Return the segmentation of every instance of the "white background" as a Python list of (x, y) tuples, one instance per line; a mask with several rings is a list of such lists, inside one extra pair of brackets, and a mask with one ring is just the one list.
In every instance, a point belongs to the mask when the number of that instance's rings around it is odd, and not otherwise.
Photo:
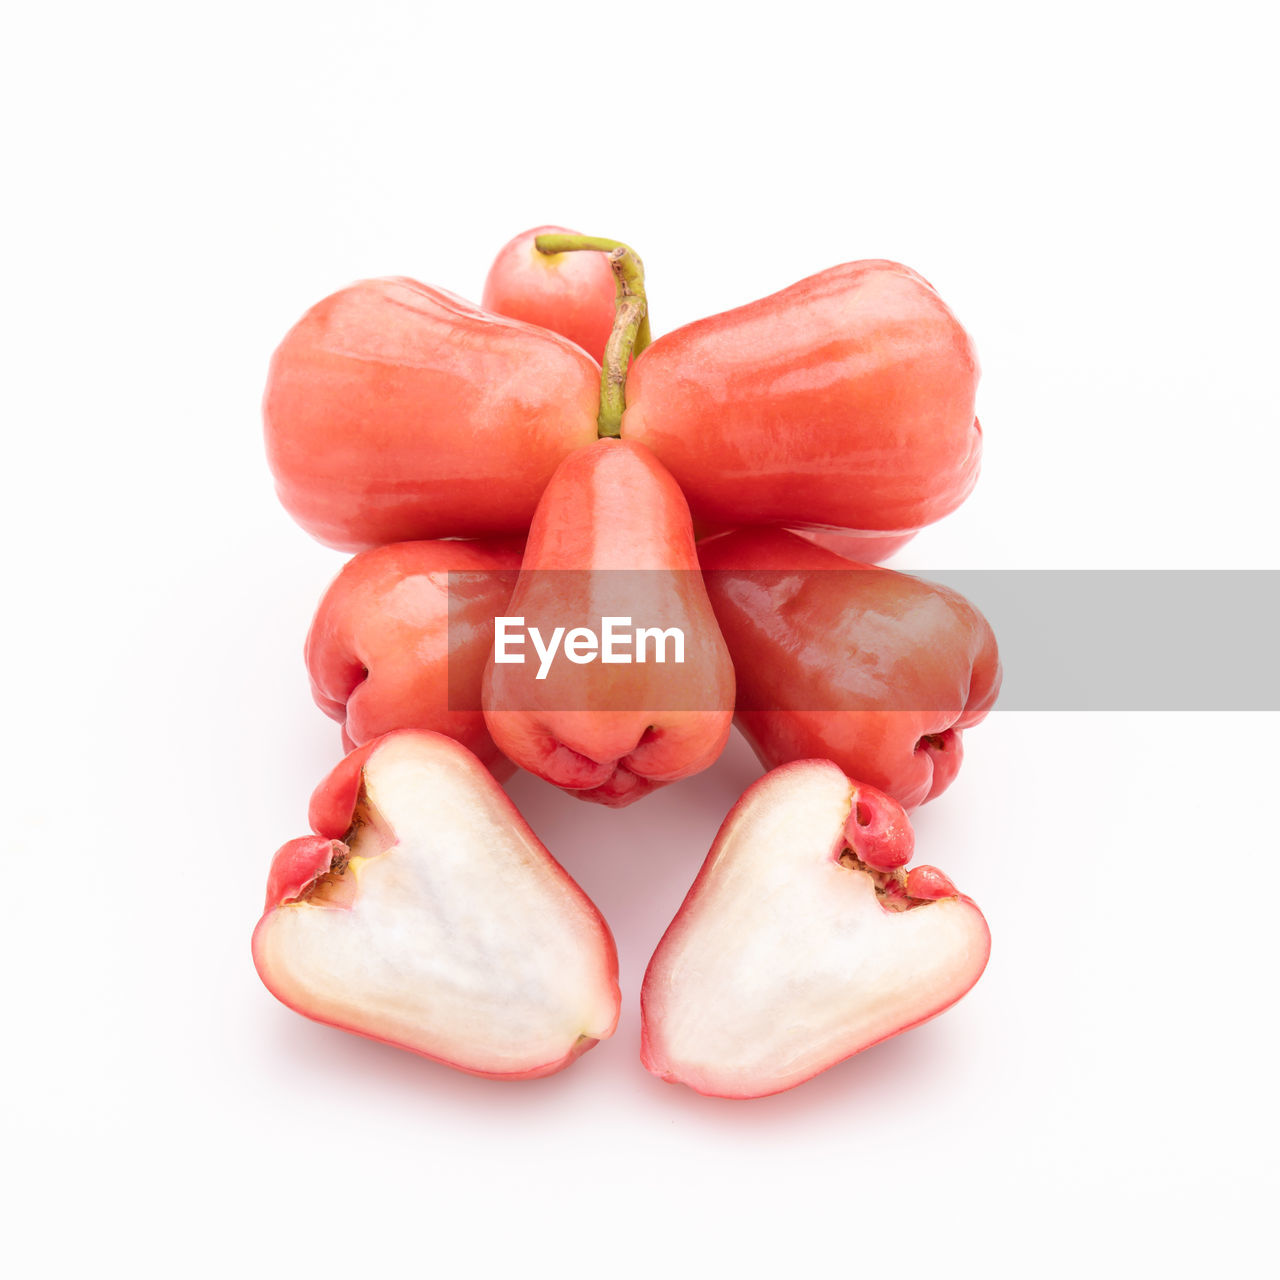
[(613, 924), (621, 954), (625, 1017), (617, 1035), (557, 1078), (522, 1086), (483, 1082), (301, 1020), (258, 985), (248, 950), (271, 852), (304, 829), (307, 796), (339, 754), (337, 729), (311, 706), (299, 652), (313, 606), (342, 558), (310, 542), (275, 504), (260, 444), (259, 399), (270, 350), (306, 306), (355, 277), (403, 272), (477, 298), (489, 260), (506, 238), (544, 220), (632, 241), (646, 260), (655, 331), (737, 304), (853, 257), (894, 256), (928, 275), (974, 335), (984, 362), (985, 473), (970, 502), (899, 556), (900, 568), (1277, 566), (1275, 71), (1260, 4), (770, 6), (476, 7), (313, 3), (28, 6), (9, 18), (4, 61), (5, 635), (5, 1204), (15, 1220), (0, 1242), (10, 1274), (260, 1275), (829, 1274), (1255, 1273), (1275, 1189), (1274, 715), (997, 714), (968, 738), (968, 760), (953, 791), (918, 815), (918, 849), (984, 906), (995, 936), (990, 971), (946, 1016), (786, 1095), (745, 1105), (705, 1099), (647, 1076), (638, 1063), (638, 979), (723, 815), (758, 769), (739, 739), (712, 771), (618, 814), (581, 804), (521, 775), (510, 793)]

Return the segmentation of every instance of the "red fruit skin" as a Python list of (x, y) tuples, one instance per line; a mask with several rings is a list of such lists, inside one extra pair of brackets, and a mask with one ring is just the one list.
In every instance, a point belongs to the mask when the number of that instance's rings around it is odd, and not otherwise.
[[(276, 907), (296, 896), (312, 880), (327, 870), (333, 858), (347, 849), (334, 832), (349, 833), (361, 787), (364, 764), (381, 744), (412, 729), (384, 735), (347, 755), (317, 787), (310, 802), (309, 821), (318, 835), (298, 838), (285, 844), (274, 857), (269, 875), (264, 914), (253, 934), (252, 950), (260, 978), (275, 997), (302, 1016), (311, 1017), (311, 1013), (288, 1000), (270, 982), (259, 959), (258, 935), (264, 921)], [(489, 1073), (443, 1059), (430, 1059), (480, 1078), (507, 1081), (542, 1078), (561, 1071), (600, 1041), (583, 1037), (564, 1057), (520, 1073)], [(606, 922), (575, 881), (552, 859), (556, 871), (568, 884), (576, 896), (588, 906), (598, 921), (599, 937), (611, 962), (614, 983), (617, 976), (616, 944)], [(493, 788), (505, 803), (508, 820), (540, 844), (520, 813), (480, 762), (474, 759), (476, 781)], [(352, 1034), (414, 1052), (411, 1047), (337, 1022), (329, 1024)], [(462, 745), (435, 733), (427, 736), (448, 741), (455, 750), (469, 755)]]
[(313, 307), (286, 336), (272, 358), (264, 400), (265, 446), (280, 500), (296, 521), (322, 543), (353, 551), (397, 541), (523, 533), (543, 488), (563, 456), (596, 437), (600, 369), (583, 350), (556, 334), (484, 311), (447, 292), (402, 277), (361, 281), (332, 295)]
[(614, 323), (616, 306), (614, 277), (605, 253), (581, 251), (547, 255), (537, 251), (535, 237), (545, 234), (579, 235), (566, 228), (548, 225), (534, 228), (513, 238), (499, 252), (486, 278), (481, 305), (487, 311), (549, 329), (569, 339), (600, 363)]
[[(600, 611), (635, 615), (635, 626), (653, 624), (632, 592), (660, 590), (663, 627), (679, 622), (686, 634), (685, 663), (570, 666), (561, 661), (544, 682), (535, 680), (536, 665), (502, 665), (490, 659), (485, 675), (483, 702), (486, 722), (496, 744), (515, 764), (585, 799), (615, 807), (628, 805), (658, 787), (703, 770), (720, 756), (732, 725), (733, 667), (703, 585), (688, 507), (675, 482), (648, 449), (618, 440), (601, 440), (566, 459), (547, 487), (532, 524), (519, 579), (507, 611), (544, 631), (585, 617), (598, 627)], [(646, 570), (641, 583), (618, 570)]]
[[(492, 742), (480, 709), (481, 683), (493, 636), (493, 618), (506, 608), (524, 547), (517, 539), (484, 542), (436, 541), (396, 543), (362, 552), (345, 566), (323, 596), (306, 641), (305, 657), (316, 704), (343, 727), (343, 743), (348, 751), (394, 729), (415, 728), (440, 732), (461, 742), (501, 779), (513, 770)], [(450, 590), (450, 573), (469, 575), (465, 580), (455, 576)]]
[(288, 841), (274, 856), (269, 873), (266, 893), (265, 910), (270, 910), (281, 903), (297, 898), (305, 888), (320, 876), (328, 872), (334, 860), (347, 854), (347, 847), (342, 841), (318, 836), (307, 836)]
[(876, 789), (862, 784), (855, 784), (853, 802), (845, 832), (846, 840), (860, 860), (870, 866), (884, 870), (896, 869), (909, 862), (914, 850), (914, 830), (904, 809), (895, 799)]
[(941, 794), (954, 779), (962, 759), (962, 730), (980, 722), (995, 702), (1002, 673), (995, 637), (984, 617), (957, 592), (889, 570), (857, 565), (784, 530), (744, 529), (698, 544), (708, 592), (735, 664), (738, 703), (735, 721), (766, 768), (813, 757), (833, 760), (848, 776), (863, 779), (910, 809)]
[(363, 781), (363, 769), (370, 755), (391, 734), (387, 734), (352, 751), (336, 765), (314, 791), (309, 804), (308, 822), (314, 832), (331, 840), (344, 840), (351, 831), (355, 811)]
[(925, 864), (913, 868), (908, 874), (905, 889), (909, 897), (924, 900), (937, 900), (948, 897), (959, 896), (953, 882), (938, 868)]
[(791, 529), (792, 532), (816, 545), (855, 562), (867, 564), (878, 564), (894, 555), (915, 537), (915, 532), (899, 534), (880, 534), (848, 529), (835, 529), (819, 526), (802, 526)]
[(830, 268), (760, 301), (692, 323), (659, 338), (637, 358), (629, 374), (621, 438), (645, 444), (664, 462), (684, 491), (695, 519), (707, 523), (811, 525), (903, 536), (956, 509), (977, 481), (982, 437), (973, 413), (979, 366), (969, 336), (925, 279), (901, 264), (873, 259)]
[[(849, 529), (835, 529), (817, 526), (797, 526), (788, 531), (844, 558), (860, 564), (877, 564), (892, 556), (915, 537), (915, 533), (884, 535)], [(694, 522), (698, 543), (734, 531), (732, 526)]]

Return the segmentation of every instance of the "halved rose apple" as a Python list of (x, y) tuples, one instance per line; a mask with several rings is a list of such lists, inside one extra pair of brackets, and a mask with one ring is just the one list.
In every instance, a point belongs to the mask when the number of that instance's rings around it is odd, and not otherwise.
[(315, 836), (289, 842), (275, 855), (265, 910), (253, 936), (253, 960), (264, 983), (280, 1001), (310, 1018), (408, 1049), (469, 1073), (505, 1080), (551, 1075), (615, 1030), (619, 1009), (616, 953), (611, 933), (596, 908), (534, 835), (506, 795), (475, 756), (453, 740), (431, 732), (405, 731), (385, 735), (348, 756), (318, 788), (310, 810)]
[(642, 1058), (649, 1071), (707, 1094), (735, 1098), (759, 1097), (791, 1088), (852, 1055), (942, 1012), (972, 987), (984, 970), (990, 950), (989, 930), (979, 908), (934, 867), (901, 870), (913, 851), (910, 824), (900, 805), (887, 795), (851, 781), (830, 761), (807, 760), (776, 768), (746, 791), (722, 826), (699, 875), (650, 962), (642, 990)]

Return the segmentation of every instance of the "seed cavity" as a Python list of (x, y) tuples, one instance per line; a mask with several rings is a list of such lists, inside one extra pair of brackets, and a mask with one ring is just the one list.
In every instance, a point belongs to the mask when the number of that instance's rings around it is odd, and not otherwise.
[(304, 888), (297, 900), (318, 906), (350, 907), (356, 899), (358, 889), (355, 874), (348, 874), (350, 859), (348, 855), (340, 855), (333, 860), (328, 871), (317, 877)]
[(889, 870), (871, 867), (861, 860), (851, 848), (846, 847), (838, 859), (840, 864), (849, 869), (862, 872), (870, 878), (873, 884), (878, 902), (885, 910), (900, 912), (927, 905), (929, 900), (911, 897), (906, 891), (907, 871), (901, 868)]

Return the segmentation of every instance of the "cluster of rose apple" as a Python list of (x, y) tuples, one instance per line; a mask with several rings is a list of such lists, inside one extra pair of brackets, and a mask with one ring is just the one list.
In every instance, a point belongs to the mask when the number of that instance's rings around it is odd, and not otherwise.
[[(1001, 680), (996, 644), (984, 617), (956, 592), (875, 565), (966, 497), (977, 476), (982, 436), (973, 412), (978, 366), (967, 334), (925, 279), (892, 261), (851, 262), (651, 342), (641, 261), (626, 245), (542, 227), (506, 245), (489, 274), (482, 307), (405, 278), (362, 281), (316, 304), (284, 339), (272, 362), (265, 403), (267, 450), (281, 500), (300, 525), (329, 545), (357, 552), (323, 597), (306, 644), (315, 701), (342, 725), (346, 756), (313, 795), (309, 835), (277, 852), (252, 952), (267, 988), (298, 1012), (480, 1075), (513, 1080), (553, 1073), (614, 1031), (620, 1003), (614, 942), (598, 911), (530, 830), (498, 783), (517, 765), (582, 798), (621, 808), (716, 761), (735, 720), (768, 770), (732, 809), (646, 972), (641, 1001), (644, 1065), (706, 1094), (748, 1098), (780, 1091), (950, 1006), (979, 979), (990, 949), (982, 913), (935, 867), (915, 866), (908, 810), (945, 790), (961, 763), (961, 733), (990, 710)], [(539, 658), (519, 660), (526, 635)]]

